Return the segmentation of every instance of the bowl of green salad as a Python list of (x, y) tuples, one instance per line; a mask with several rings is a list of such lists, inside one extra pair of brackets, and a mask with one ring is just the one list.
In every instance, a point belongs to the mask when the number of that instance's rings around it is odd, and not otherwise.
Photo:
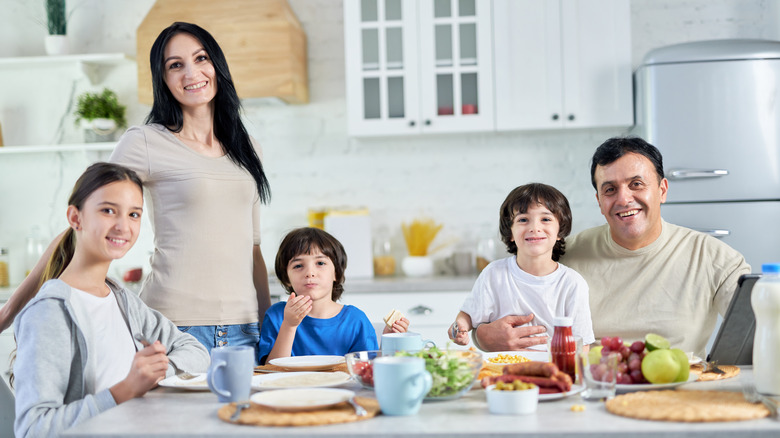
[(482, 354), (476, 351), (468, 350), (442, 350), (436, 347), (426, 349), (415, 352), (399, 352), (395, 355), (422, 357), (425, 361), (427, 371), (431, 374), (433, 381), (431, 389), (424, 400), (450, 400), (458, 398), (470, 390), (483, 363)]

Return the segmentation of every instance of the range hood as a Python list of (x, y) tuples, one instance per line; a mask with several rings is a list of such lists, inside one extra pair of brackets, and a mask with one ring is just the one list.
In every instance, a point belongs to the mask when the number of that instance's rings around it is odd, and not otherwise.
[(300, 23), (286, 0), (157, 0), (137, 29), (138, 101), (151, 106), (153, 99), (149, 59), (149, 55), (152, 44), (162, 30), (177, 21), (196, 23), (211, 33), (217, 41), (225, 54), (239, 98), (276, 98), (291, 104), (307, 103), (309, 99), (307, 74), (306, 37)]

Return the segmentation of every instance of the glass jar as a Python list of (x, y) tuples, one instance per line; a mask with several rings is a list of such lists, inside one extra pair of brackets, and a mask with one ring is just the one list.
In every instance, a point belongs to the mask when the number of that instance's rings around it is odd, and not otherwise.
[(390, 238), (389, 231), (385, 228), (380, 228), (374, 237), (373, 250), (373, 258), (374, 274), (377, 276), (390, 276), (395, 274), (395, 269), (396, 262), (392, 252), (393, 247)]
[(10, 287), (9, 268), (9, 264), (8, 248), (0, 248), (0, 287)]

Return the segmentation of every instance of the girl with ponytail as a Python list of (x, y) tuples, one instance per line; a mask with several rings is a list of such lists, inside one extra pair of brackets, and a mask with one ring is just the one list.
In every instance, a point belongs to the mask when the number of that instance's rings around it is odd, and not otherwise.
[[(14, 428), (17, 437), (58, 435), (66, 429), (120, 403), (143, 395), (161, 380), (178, 372), (202, 372), (208, 367), (209, 357), (204, 347), (192, 336), (179, 331), (173, 323), (147, 306), (136, 296), (106, 277), (111, 262), (124, 256), (137, 240), (143, 208), (142, 183), (134, 171), (115, 164), (97, 163), (90, 166), (77, 181), (69, 200), (66, 215), (69, 227), (54, 249), (41, 277), (44, 282), (37, 294), (16, 317), (14, 329), (18, 347), (14, 367), (16, 394), (16, 417)], [(134, 340), (134, 334), (151, 341), (151, 345)]]

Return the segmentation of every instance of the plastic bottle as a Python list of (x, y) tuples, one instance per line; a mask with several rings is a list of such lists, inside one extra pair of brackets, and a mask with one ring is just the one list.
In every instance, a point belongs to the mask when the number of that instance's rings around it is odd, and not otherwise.
[(756, 389), (761, 393), (765, 394), (780, 395), (780, 373), (777, 368), (780, 361), (780, 263), (762, 264), (762, 276), (754, 285), (751, 296), (751, 303), (756, 319), (756, 325), (753, 350), (753, 370)]
[(572, 329), (573, 319), (570, 317), (557, 317), (553, 319), (554, 329), (553, 335), (550, 346), (550, 352), (552, 361), (561, 371), (570, 375), (574, 382), (576, 379), (575, 365), (576, 349), (576, 344)]

